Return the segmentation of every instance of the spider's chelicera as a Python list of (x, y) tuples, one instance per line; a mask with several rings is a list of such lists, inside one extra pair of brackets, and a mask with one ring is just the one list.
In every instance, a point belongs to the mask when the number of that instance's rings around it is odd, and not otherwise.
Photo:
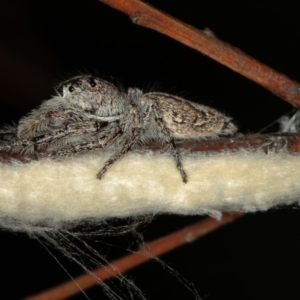
[(63, 82), (57, 89), (57, 96), (43, 103), (37, 108), (21, 119), (16, 126), (6, 127), (1, 130), (2, 142), (0, 146), (0, 151), (24, 152), (26, 156), (34, 158), (51, 157), (57, 157), (80, 154), (96, 150), (105, 150), (110, 149), (115, 152), (98, 173), (96, 177), (100, 180), (109, 167), (137, 146), (150, 140), (156, 140), (167, 146), (175, 160), (178, 169), (184, 182), (187, 182), (187, 176), (184, 170), (180, 154), (176, 146), (176, 141), (184, 139), (200, 139), (234, 134), (237, 130), (231, 119), (218, 111), (209, 107), (192, 102), (176, 96), (157, 92), (143, 93), (139, 88), (130, 88), (126, 91), (122, 91), (112, 84), (104, 80), (88, 75), (75, 77)]

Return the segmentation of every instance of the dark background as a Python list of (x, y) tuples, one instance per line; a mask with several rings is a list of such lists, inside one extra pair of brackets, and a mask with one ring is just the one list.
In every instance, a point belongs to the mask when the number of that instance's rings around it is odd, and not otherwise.
[[(31, 1), (18, 0), (12, 1), (0, 0), (0, 115), (2, 123), (16, 121), (43, 100), (49, 99), (54, 93), (53, 86), (62, 80), (81, 72), (90, 73), (120, 81), (126, 86), (138, 86), (144, 89), (154, 89), (183, 96), (188, 99), (207, 104), (227, 113), (236, 119), (242, 133), (252, 133), (258, 131), (285, 113), (291, 111), (291, 106), (262, 88), (214, 61), (161, 34), (132, 24), (128, 17), (95, 0)], [(300, 239), (299, 235), (300, 213), (297, 207), (286, 207), (262, 213), (251, 214), (193, 243), (163, 256), (163, 260), (194, 284), (200, 295), (205, 299), (300, 299), (299, 280), (299, 261)], [(183, 1), (147, 1), (166, 12), (200, 29), (209, 28), (221, 39), (237, 47), (259, 60), (299, 82), (300, 78), (299, 62), (300, 42), (299, 4), (294, 1), (240, 1), (205, 1), (189, 0)], [(36, 240), (32, 240), (28, 236), (1, 231), (0, 299), (19, 299), (69, 279), (64, 271)], [(150, 262), (127, 273), (149, 299), (193, 299), (193, 295), (156, 262)], [(159, 216), (144, 229), (145, 240), (151, 240), (200, 219), (199, 217)], [(75, 277), (82, 270), (55, 252), (62, 265)], [(115, 250), (100, 244), (98, 249), (114, 258), (122, 254)], [(102, 298), (101, 288), (97, 287), (87, 293), (92, 300)], [(85, 299), (82, 294), (71, 299)], [(109, 241), (118, 244), (118, 238)]]

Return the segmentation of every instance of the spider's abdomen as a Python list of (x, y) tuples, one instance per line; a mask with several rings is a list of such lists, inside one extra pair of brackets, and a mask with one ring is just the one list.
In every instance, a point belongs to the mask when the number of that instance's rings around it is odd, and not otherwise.
[(148, 100), (155, 101), (164, 121), (169, 129), (170, 129), (174, 138), (198, 138), (215, 137), (219, 135), (229, 135), (234, 134), (237, 130), (236, 126), (231, 122), (229, 118), (220, 112), (210, 107), (191, 102), (179, 97), (162, 93), (148, 93), (143, 96), (143, 98), (147, 98)]

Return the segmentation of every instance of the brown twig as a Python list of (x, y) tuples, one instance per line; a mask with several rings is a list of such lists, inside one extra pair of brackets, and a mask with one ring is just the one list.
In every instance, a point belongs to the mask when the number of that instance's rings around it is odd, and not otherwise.
[[(267, 154), (269, 152), (278, 152), (290, 154), (300, 152), (300, 134), (277, 133), (273, 134), (266, 134), (244, 135), (228, 137), (225, 137), (213, 140), (206, 140), (202, 141), (188, 140), (178, 142), (177, 145), (180, 150), (186, 150), (193, 153), (209, 153), (226, 151), (227, 152), (235, 152), (241, 150), (263, 151)], [(25, 163), (28, 159), (21, 153), (0, 152), (0, 162), (5, 163), (9, 163), (12, 161), (17, 160)], [(156, 152), (165, 151), (160, 143), (153, 142), (144, 146), (137, 151), (141, 153), (146, 153), (150, 150)]]
[(127, 14), (131, 19), (133, 23), (152, 29), (168, 36), (206, 55), (233, 70), (264, 87), (294, 106), (300, 107), (300, 85), (286, 76), (279, 73), (267, 66), (247, 55), (240, 50), (216, 38), (211, 31), (201, 31), (154, 8), (149, 5), (138, 0), (98, 0), (108, 5)]
[[(224, 214), (222, 220), (218, 221), (211, 218), (207, 218), (194, 224), (170, 234), (151, 242), (144, 244), (138, 252), (130, 254), (114, 261), (110, 264), (101, 268), (94, 270), (93, 273), (102, 281), (107, 280), (119, 274), (119, 272), (123, 273), (151, 259), (152, 257), (161, 255), (187, 243), (193, 242), (195, 240), (235, 220), (243, 215), (242, 213), (234, 213), (232, 214)], [(56, 300), (65, 299), (80, 292), (80, 290), (73, 280), (69, 281), (35, 295), (29, 296), (23, 300)], [(85, 290), (97, 284), (97, 282), (94, 277), (89, 274), (85, 274), (73, 279), (84, 290)]]
[[(229, 137), (225, 137), (213, 140), (206, 140), (202, 141), (188, 140), (178, 143), (178, 148), (181, 150), (186, 150), (193, 153), (198, 153), (205, 152), (203, 153), (225, 152), (235, 152), (241, 150), (264, 151), (266, 154), (271, 151), (272, 152), (291, 153), (289, 154), (300, 152), (300, 134), (278, 133), (274, 133), (272, 134), (265, 134), (243, 135)], [(152, 143), (152, 144), (145, 146), (149, 149), (156, 151), (161, 151), (161, 145), (157, 143)]]

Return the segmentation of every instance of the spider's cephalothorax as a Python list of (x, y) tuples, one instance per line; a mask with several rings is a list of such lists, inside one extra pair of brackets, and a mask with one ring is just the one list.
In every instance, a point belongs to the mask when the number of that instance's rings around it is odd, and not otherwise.
[(169, 147), (184, 182), (187, 182), (187, 176), (184, 170), (179, 152), (176, 146), (176, 140), (183, 139), (200, 139), (234, 134), (237, 130), (231, 119), (218, 111), (209, 107), (192, 102), (176, 96), (158, 92), (144, 93), (139, 89), (131, 88), (126, 92), (122, 91), (107, 81), (88, 75), (74, 77), (61, 83), (57, 89), (58, 95), (49, 100), (42, 103), (40, 107), (21, 119), (15, 127), (8, 127), (0, 131), (0, 135), (10, 137), (9, 141), (3, 142), (0, 146), (0, 151), (21, 151), (34, 158), (47, 157), (57, 157), (80, 154), (96, 150), (112, 149), (116, 153), (108, 160), (98, 174), (97, 178), (101, 179), (108, 168), (138, 144), (152, 140), (156, 140)]
[(102, 117), (109, 117), (119, 115), (124, 112), (126, 104), (126, 98), (124, 94), (112, 84), (108, 82), (98, 78), (87, 75), (83, 76), (78, 76), (64, 82), (58, 87), (58, 90), (62, 91), (61, 95), (70, 106), (76, 110), (87, 113), (87, 118), (91, 115)]

